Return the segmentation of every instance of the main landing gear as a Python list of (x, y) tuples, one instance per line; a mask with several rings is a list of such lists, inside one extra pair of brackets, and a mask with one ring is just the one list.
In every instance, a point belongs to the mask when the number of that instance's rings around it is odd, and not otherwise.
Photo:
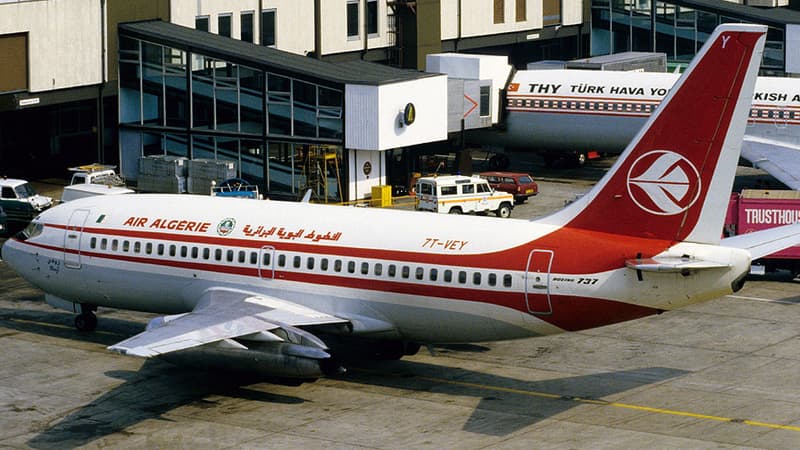
[(74, 324), (77, 329), (82, 332), (90, 332), (95, 330), (98, 322), (96, 315), (94, 313), (97, 309), (95, 305), (81, 304), (80, 307), (81, 313), (75, 317)]

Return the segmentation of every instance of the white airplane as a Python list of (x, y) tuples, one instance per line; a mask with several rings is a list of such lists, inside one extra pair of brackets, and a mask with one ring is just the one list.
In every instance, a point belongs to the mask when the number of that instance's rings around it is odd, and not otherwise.
[[(554, 154), (568, 150), (578, 155), (585, 155), (588, 150), (606, 153), (620, 153), (640, 129), (678, 79), (678, 74), (664, 73), (573, 70), (527, 70), (516, 72), (507, 89), (506, 111), (506, 131), (494, 138), (511, 147), (533, 149)], [(793, 189), (800, 189), (800, 82), (796, 79), (758, 76), (742, 148), (742, 156), (758, 167), (762, 168)]]
[(609, 172), (587, 195), (558, 213), (533, 221), (184, 195), (99, 196), (75, 200), (46, 211), (2, 247), (2, 258), (27, 280), (45, 291), (47, 302), (80, 311), (75, 324), (81, 329), (94, 329), (96, 306), (163, 313), (139, 334), (109, 347), (113, 351), (135, 356), (202, 360), (204, 364), (246, 369), (277, 377), (310, 380), (339, 369), (338, 352), (361, 342), (383, 342), (382, 355), (400, 357), (424, 344), (505, 340), (580, 330), (656, 314), (728, 294), (741, 288), (751, 260), (800, 242), (800, 224), (724, 239), (720, 236), (767, 27), (732, 24), (719, 27), (696, 59)]

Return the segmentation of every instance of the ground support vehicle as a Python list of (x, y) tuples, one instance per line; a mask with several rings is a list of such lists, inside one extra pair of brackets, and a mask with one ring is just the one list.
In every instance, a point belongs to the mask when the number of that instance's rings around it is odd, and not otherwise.
[(513, 195), (493, 190), (487, 180), (476, 176), (470, 177), (457, 175), (453, 176), (423, 177), (418, 179), (416, 186), (417, 209), (448, 214), (476, 213), (483, 214), (493, 211), (498, 217), (509, 218), (514, 205)]
[(116, 166), (97, 164), (89, 164), (81, 166), (73, 167), (67, 169), (74, 173), (71, 178), (70, 185), (87, 184), (96, 184), (112, 186), (125, 187), (124, 181), (115, 171)]
[[(732, 193), (730, 201), (728, 211), (725, 221), (724, 233), (726, 237), (748, 233), (794, 223), (800, 221), (800, 191), (784, 190), (764, 190), (746, 189), (739, 193)], [(752, 262), (751, 273), (762, 274), (780, 269), (788, 270), (796, 275), (800, 274), (800, 246), (794, 246)]]
[(529, 174), (516, 172), (483, 172), (479, 175), (488, 181), (491, 187), (496, 190), (511, 193), (514, 197), (514, 199), (517, 204), (525, 202), (530, 197), (538, 194), (538, 185)]
[(8, 178), (2, 178), (0, 181), (0, 206), (5, 212), (9, 222), (27, 223), (42, 211), (52, 206), (53, 202), (52, 198), (37, 194), (31, 184), (24, 180)]

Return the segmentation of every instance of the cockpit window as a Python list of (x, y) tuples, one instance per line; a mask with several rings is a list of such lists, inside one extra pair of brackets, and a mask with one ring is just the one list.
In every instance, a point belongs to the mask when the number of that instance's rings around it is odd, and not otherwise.
[(43, 232), (43, 225), (39, 222), (34, 220), (30, 223), (19, 233), (17, 237), (21, 240), (25, 240), (33, 238), (39, 235)]

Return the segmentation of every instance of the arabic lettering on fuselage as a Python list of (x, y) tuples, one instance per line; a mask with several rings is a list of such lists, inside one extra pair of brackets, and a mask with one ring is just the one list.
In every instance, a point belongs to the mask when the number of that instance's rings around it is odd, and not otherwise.
[(323, 233), (312, 230), (306, 233), (306, 229), (289, 230), (283, 227), (259, 225), (256, 227), (246, 224), (242, 231), (245, 236), (250, 237), (254, 237), (265, 238), (274, 236), (282, 240), (294, 240), (301, 239), (315, 242), (324, 241), (338, 241), (343, 233), (339, 232), (333, 232), (327, 231)]
[[(242, 232), (246, 237), (267, 238), (273, 237), (282, 240), (303, 240), (315, 242), (326, 241), (337, 241), (342, 237), (342, 232), (325, 231), (319, 232), (315, 229), (308, 231), (304, 228), (296, 229), (289, 229), (285, 227), (262, 225), (254, 226), (247, 224), (243, 227)], [(123, 226), (129, 227), (176, 231), (203, 233), (213, 229), (210, 222), (202, 222), (184, 219), (164, 218), (153, 218), (132, 216), (123, 221)]]

